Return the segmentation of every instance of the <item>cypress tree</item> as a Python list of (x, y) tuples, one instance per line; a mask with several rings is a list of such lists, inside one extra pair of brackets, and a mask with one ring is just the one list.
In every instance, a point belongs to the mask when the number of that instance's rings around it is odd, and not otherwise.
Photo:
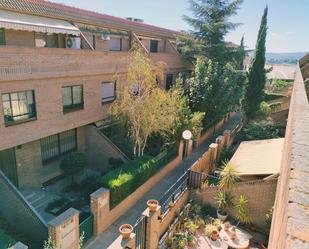
[(247, 121), (255, 117), (257, 112), (264, 97), (264, 91), (266, 80), (265, 60), (266, 46), (267, 24), (268, 7), (266, 6), (261, 22), (260, 28), (258, 34), (255, 52), (251, 67), (250, 66), (248, 77), (248, 83), (246, 87), (246, 91), (243, 106)]

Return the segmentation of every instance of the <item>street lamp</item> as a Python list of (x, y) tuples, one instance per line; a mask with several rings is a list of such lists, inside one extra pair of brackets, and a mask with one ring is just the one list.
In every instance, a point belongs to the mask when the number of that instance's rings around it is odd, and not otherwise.
[(189, 140), (193, 139), (192, 138), (192, 134), (190, 130), (185, 130), (184, 132), (183, 130), (182, 136), (185, 142), (184, 143), (183, 158), (187, 158)]

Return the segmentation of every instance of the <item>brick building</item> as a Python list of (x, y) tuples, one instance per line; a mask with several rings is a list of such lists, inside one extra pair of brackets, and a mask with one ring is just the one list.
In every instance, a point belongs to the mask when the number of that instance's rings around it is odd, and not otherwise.
[[(104, 120), (107, 116), (108, 107), (116, 97), (116, 89), (120, 89), (125, 82), (127, 66), (127, 56), (133, 40), (146, 51), (154, 63), (165, 62), (165, 81), (159, 84), (167, 89), (174, 81), (178, 73), (190, 69), (190, 65), (183, 61), (175, 46), (177, 32), (145, 24), (137, 20), (129, 20), (83, 10), (42, 0), (5, 0), (0, 2), (0, 136), (0, 169), (19, 187), (39, 186), (62, 173), (59, 169), (59, 160), (64, 154), (74, 150), (87, 152), (87, 145), (94, 147), (92, 143), (94, 139), (89, 130), (92, 123)], [(114, 80), (117, 72), (117, 81)]]

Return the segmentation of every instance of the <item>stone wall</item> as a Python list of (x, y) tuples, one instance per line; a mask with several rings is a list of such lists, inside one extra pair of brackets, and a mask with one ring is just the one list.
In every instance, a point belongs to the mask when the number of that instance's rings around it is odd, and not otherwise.
[[(263, 181), (265, 180), (258, 180), (254, 181), (238, 183), (237, 186), (232, 189), (232, 192), (234, 196), (234, 200), (238, 199), (240, 195), (244, 195), (248, 201), (248, 208), (252, 219), (252, 223), (261, 228), (265, 228), (265, 216), (272, 207), (274, 203), (276, 192), (277, 180)], [(218, 187), (210, 187), (203, 189), (199, 192), (195, 193), (195, 198), (203, 204), (210, 204), (216, 208), (216, 196), (218, 191)], [(229, 214), (233, 216), (233, 211), (230, 209)]]
[[(309, 248), (309, 211), (308, 213), (309, 201), (308, 187), (309, 185), (309, 172), (308, 168), (309, 162), (309, 129), (309, 105), (305, 89), (303, 77), (299, 68), (296, 71), (296, 72), (290, 108), (283, 152), (283, 156), (278, 184), (275, 204), (269, 243), (269, 248), (274, 249), (280, 249), (291, 248), (295, 249), (302, 248)], [(303, 64), (302, 68), (306, 67)]]

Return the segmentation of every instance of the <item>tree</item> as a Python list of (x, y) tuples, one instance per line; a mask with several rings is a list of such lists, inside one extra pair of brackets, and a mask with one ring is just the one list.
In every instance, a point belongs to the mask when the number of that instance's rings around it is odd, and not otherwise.
[(243, 104), (243, 107), (246, 118), (247, 121), (255, 117), (260, 107), (261, 102), (263, 101), (264, 95), (264, 91), (266, 80), (265, 60), (266, 46), (267, 24), (267, 20), (268, 8), (267, 5), (264, 11), (262, 18), (257, 40), (255, 52), (251, 67), (250, 66), (248, 77), (248, 83), (246, 89), (245, 96)]
[(77, 152), (73, 152), (71, 153), (66, 155), (61, 161), (60, 166), (61, 170), (66, 174), (64, 175), (71, 176), (72, 178), (72, 184), (74, 180), (74, 175), (81, 171), (85, 168), (87, 162), (85, 154)]
[(243, 73), (233, 69), (235, 68), (229, 63), (223, 66), (218, 63), (211, 60), (206, 61), (202, 58), (198, 58), (196, 64), (192, 77), (188, 80), (189, 84), (189, 98), (192, 111), (198, 111), (206, 113), (203, 121), (204, 127), (209, 127), (225, 115), (226, 113), (240, 105), (239, 99), (241, 98), (243, 91), (243, 86), (244, 78)]
[(129, 128), (129, 133), (134, 142), (133, 151), (134, 156), (142, 156), (148, 140), (151, 135), (158, 134), (166, 135), (172, 132), (175, 122), (179, 117), (179, 113), (178, 104), (175, 96), (159, 87), (157, 83), (157, 78), (163, 78), (163, 65), (153, 65), (149, 57), (138, 47), (134, 46), (132, 50), (130, 51), (128, 59), (128, 66), (127, 83), (124, 87), (118, 94), (119, 98), (115, 101), (110, 110), (112, 115), (113, 115), (120, 119), (125, 119)]
[(226, 190), (230, 190), (239, 180), (239, 173), (236, 166), (227, 161), (225, 161), (223, 165), (223, 169), (220, 173), (220, 180), (219, 185), (220, 189)]
[(239, 198), (236, 203), (235, 208), (235, 217), (238, 221), (238, 222), (237, 226), (240, 223), (246, 224), (250, 224), (252, 220), (250, 215), (248, 207), (247, 208), (248, 201), (244, 195), (240, 195)]
[(194, 29), (187, 34), (179, 38), (179, 48), (186, 58), (193, 60), (199, 56), (206, 57), (214, 61), (214, 62), (225, 63), (230, 60), (230, 52), (233, 52), (234, 48), (226, 45), (224, 38), (230, 31), (235, 29), (239, 24), (228, 21), (231, 16), (235, 15), (243, 0), (235, 0), (231, 1), (227, 0), (190, 0), (190, 8), (193, 13), (193, 17), (184, 16), (184, 20)]

